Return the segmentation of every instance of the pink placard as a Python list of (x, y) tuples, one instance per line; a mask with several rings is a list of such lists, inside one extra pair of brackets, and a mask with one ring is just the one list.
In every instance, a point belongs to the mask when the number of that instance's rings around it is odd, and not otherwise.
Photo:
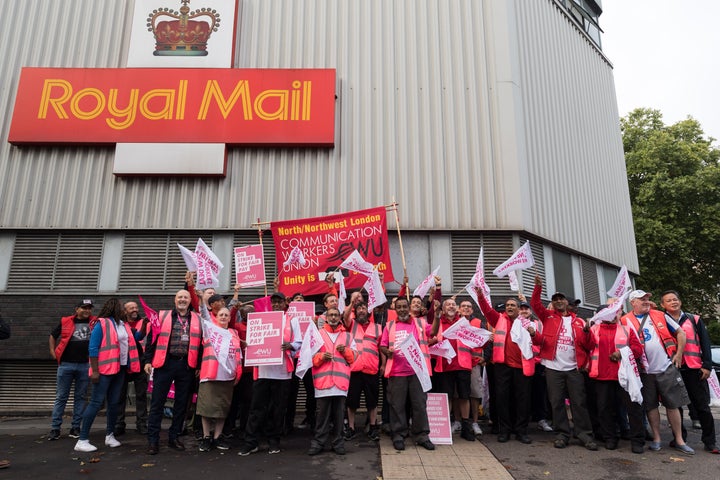
[(283, 332), (285, 321), (285, 317), (284, 312), (273, 311), (271, 312), (252, 312), (248, 314), (247, 327), (247, 346), (245, 360), (245, 366), (278, 365), (282, 365), (284, 360), (282, 348)]
[(248, 246), (238, 247), (234, 248), (234, 255), (236, 278), (236, 282), (243, 288), (259, 286), (263, 286), (266, 282), (264, 266), (263, 245), (250, 245)]
[(429, 436), (432, 442), (439, 445), (453, 445), (452, 433), (448, 400), (446, 393), (427, 393), (427, 403), (426, 401), (427, 414), (430, 427), (430, 432)]
[(301, 332), (303, 338), (310, 322), (314, 322), (315, 302), (306, 302), (291, 302), (286, 313), (288, 323), (294, 318), (298, 318), (298, 322)]

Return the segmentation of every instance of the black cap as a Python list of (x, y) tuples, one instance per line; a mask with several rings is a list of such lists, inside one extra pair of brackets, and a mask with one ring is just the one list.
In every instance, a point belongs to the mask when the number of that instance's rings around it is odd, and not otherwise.
[(504, 312), (505, 310), (505, 303), (500, 303), (499, 305), (498, 303), (495, 309), (495, 310), (499, 312)]
[(556, 292), (552, 295), (551, 300), (553, 300), (553, 301), (560, 297), (567, 299), (566, 295), (564, 293), (560, 292)]
[(218, 294), (212, 294), (208, 299), (208, 305), (212, 305), (214, 303), (218, 301), (224, 301), (224, 297), (222, 295)]
[(88, 305), (91, 309), (93, 306), (93, 301), (90, 299), (81, 299), (75, 306), (75, 308), (79, 308), (88, 307)]
[(530, 304), (526, 302), (520, 302), (519, 304), (519, 308), (525, 307), (526, 308), (531, 308)]
[(571, 298), (568, 298), (568, 304), (577, 306), (581, 304), (583, 302), (579, 299)]
[(271, 299), (278, 298), (284, 301), (288, 300), (287, 299), (285, 295), (283, 293), (279, 292), (273, 292), (270, 297)]

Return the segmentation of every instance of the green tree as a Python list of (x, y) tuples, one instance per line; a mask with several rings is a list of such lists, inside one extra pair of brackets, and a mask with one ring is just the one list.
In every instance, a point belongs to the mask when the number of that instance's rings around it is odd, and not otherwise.
[(720, 283), (720, 151), (711, 144), (715, 139), (706, 137), (699, 123), (691, 117), (668, 126), (664, 124), (660, 111), (651, 109), (636, 109), (621, 119), (621, 126), (641, 275), (636, 280), (637, 287), (654, 293), (654, 300), (659, 302), (659, 294), (665, 289), (674, 289), (680, 293), (685, 309), (698, 313), (708, 320), (718, 317), (718, 293)]

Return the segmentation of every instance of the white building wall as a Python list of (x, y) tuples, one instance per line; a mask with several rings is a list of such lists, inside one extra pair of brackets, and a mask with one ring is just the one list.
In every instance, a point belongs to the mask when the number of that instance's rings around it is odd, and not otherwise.
[[(400, 219), (403, 230), (523, 230), (578, 252), (637, 271), (637, 267), (611, 66), (550, 0), (241, 0), (235, 66), (245, 68), (337, 68), (336, 146), (332, 149), (268, 148), (233, 148), (228, 151), (227, 179), (117, 178), (112, 175), (113, 147), (16, 147), (0, 141), (0, 229), (100, 229), (217, 230), (247, 229), (256, 219), (273, 220), (315, 216), (390, 203), (394, 196), (400, 204)], [(0, 37), (10, 55), (1, 57), (0, 134), (6, 140), (21, 67), (124, 67), (133, 1), (39, 0), (29, 1), (1, 0)], [(176, 0), (160, 0), (175, 8)]]

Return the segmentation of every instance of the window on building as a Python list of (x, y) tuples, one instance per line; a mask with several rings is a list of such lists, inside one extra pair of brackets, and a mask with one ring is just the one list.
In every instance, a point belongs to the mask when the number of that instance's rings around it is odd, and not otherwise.
[[(563, 293), (569, 297), (576, 297), (574, 286), (572, 260), (572, 256), (568, 253), (553, 249), (553, 263), (555, 282), (555, 290)], [(548, 292), (548, 295), (551, 295), (555, 292)]]

